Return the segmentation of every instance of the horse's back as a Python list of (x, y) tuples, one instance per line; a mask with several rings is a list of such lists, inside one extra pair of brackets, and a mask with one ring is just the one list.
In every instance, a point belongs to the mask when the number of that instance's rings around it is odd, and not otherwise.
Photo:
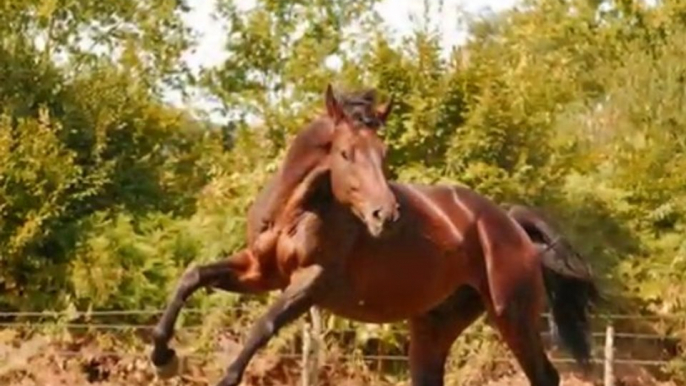
[(478, 232), (482, 238), (488, 239), (486, 249), (500, 248), (505, 247), (513, 249), (525, 249), (529, 252), (534, 251), (534, 247), (526, 232), (517, 224), (503, 208), (484, 195), (468, 187), (457, 185), (440, 184), (432, 185), (395, 183), (391, 186), (401, 198), (401, 202), (410, 203), (415, 211), (419, 211), (430, 215), (438, 222), (443, 222), (447, 223), (446, 227), (453, 227), (459, 232), (458, 238), (464, 243), (468, 243), (475, 236), (474, 229)]
[[(491, 200), (473, 189), (460, 185), (438, 184), (431, 185), (425, 184), (393, 183), (392, 188), (404, 198), (414, 198), (415, 206), (422, 210), (432, 213), (440, 212), (452, 220), (455, 225), (460, 228), (467, 228), (471, 226), (476, 226), (477, 221), (483, 213), (496, 212), (506, 213)], [(507, 217), (501, 216), (501, 220)]]

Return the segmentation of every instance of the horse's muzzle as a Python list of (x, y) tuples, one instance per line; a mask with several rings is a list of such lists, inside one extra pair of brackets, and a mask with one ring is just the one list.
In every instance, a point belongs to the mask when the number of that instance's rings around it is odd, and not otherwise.
[(399, 220), (400, 216), (399, 204), (397, 202), (393, 201), (391, 205), (379, 206), (369, 211), (365, 218), (365, 222), (370, 235), (375, 238), (381, 236), (384, 232), (388, 228)]

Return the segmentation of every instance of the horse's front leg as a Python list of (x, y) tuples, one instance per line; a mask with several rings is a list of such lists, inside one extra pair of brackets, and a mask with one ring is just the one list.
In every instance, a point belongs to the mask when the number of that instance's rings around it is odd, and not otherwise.
[(210, 264), (189, 267), (182, 276), (162, 316), (153, 331), (154, 346), (151, 359), (160, 377), (165, 378), (175, 375), (178, 370), (178, 360), (174, 351), (168, 345), (173, 335), (175, 323), (186, 300), (196, 291), (201, 288), (215, 288), (231, 292), (242, 293), (257, 293), (274, 289), (261, 274), (251, 253), (247, 250), (243, 250), (227, 258)]
[(258, 320), (251, 330), (243, 347), (234, 361), (229, 365), (225, 377), (219, 382), (217, 386), (236, 386), (240, 384), (242, 377), (247, 366), (254, 354), (263, 346), (277, 333), (279, 329), (301, 316), (313, 305), (313, 297), (320, 286), (323, 271), (321, 266), (315, 265), (299, 270), (292, 278), (291, 283), (273, 304), (269, 308), (267, 312)]

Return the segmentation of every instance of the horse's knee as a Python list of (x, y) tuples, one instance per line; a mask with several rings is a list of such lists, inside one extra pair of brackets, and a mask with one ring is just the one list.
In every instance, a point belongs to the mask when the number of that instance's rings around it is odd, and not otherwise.
[(172, 299), (170, 300), (173, 302), (178, 302), (182, 303), (196, 290), (201, 286), (201, 282), (200, 271), (197, 265), (193, 264), (187, 268), (181, 276), (178, 283)]
[(200, 272), (199, 267), (195, 264), (191, 264), (184, 272), (181, 277), (180, 284), (179, 282), (179, 287), (184, 289), (188, 289), (197, 287), (200, 283)]

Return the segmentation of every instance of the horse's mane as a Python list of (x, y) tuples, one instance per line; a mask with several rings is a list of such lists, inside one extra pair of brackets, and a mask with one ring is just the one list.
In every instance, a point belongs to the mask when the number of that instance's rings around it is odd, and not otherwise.
[(340, 92), (337, 96), (338, 100), (342, 104), (344, 108), (354, 106), (362, 106), (375, 107), (377, 103), (377, 93), (376, 89), (372, 88), (368, 88), (364, 89)]

